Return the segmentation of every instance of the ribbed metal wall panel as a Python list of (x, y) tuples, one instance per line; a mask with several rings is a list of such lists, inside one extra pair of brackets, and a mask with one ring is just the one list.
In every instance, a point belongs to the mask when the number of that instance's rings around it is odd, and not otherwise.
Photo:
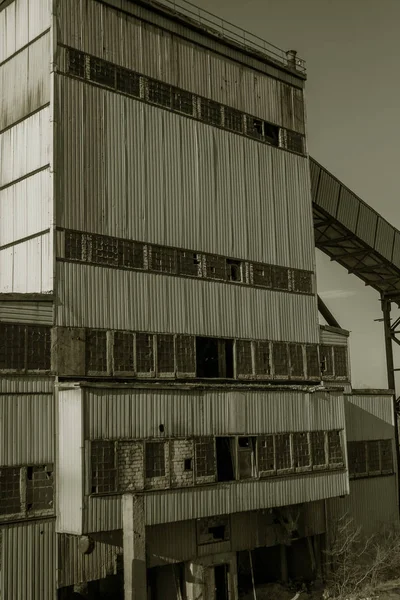
[(357, 227), (357, 221), (360, 203), (358, 198), (346, 188), (342, 187), (341, 190), (339, 204), (337, 213), (337, 217), (340, 222), (349, 230), (354, 233)]
[(34, 376), (16, 376), (2, 375), (0, 378), (0, 394), (27, 394), (25, 393), (32, 394), (40, 393), (47, 394), (52, 394), (54, 387), (54, 377)]
[(118, 12), (96, 2), (83, 2), (79, 0), (62, 0), (59, 18), (60, 30), (60, 41), (94, 55), (160, 80), (222, 103), (304, 134), (304, 123), (295, 122), (291, 108), (284, 110), (284, 83), (253, 70), (212, 51), (156, 26)]
[(44, 170), (15, 184), (0, 190), (0, 214), (5, 216), (0, 221), (0, 246), (5, 245), (17, 240), (25, 238), (50, 227), (52, 212), (52, 199), (51, 182), (49, 170)]
[(393, 396), (386, 394), (379, 395), (375, 394), (356, 395), (345, 396), (346, 428), (347, 437), (349, 441), (356, 441), (394, 438)]
[[(330, 393), (323, 391), (312, 393), (297, 391), (262, 390), (264, 391), (238, 390), (162, 390), (154, 391), (150, 389), (135, 390), (87, 388), (85, 392), (85, 439), (104, 439), (160, 437), (159, 428), (161, 422), (165, 428), (165, 436), (194, 436), (240, 434), (257, 434), (296, 431), (344, 429), (345, 423), (343, 396), (340, 391)], [(65, 397), (72, 392), (64, 391)]]
[(57, 534), (58, 550), (58, 568), (57, 587), (63, 587), (85, 582), (101, 579), (115, 572), (116, 566), (116, 557), (118, 548), (105, 543), (95, 542), (93, 553), (84, 556), (79, 549), (79, 537), (77, 536), (62, 534)]
[(400, 232), (396, 231), (395, 230), (392, 261), (397, 267), (400, 267)]
[(318, 194), (315, 200), (317, 204), (327, 211), (327, 212), (335, 217), (338, 206), (340, 189), (340, 183), (324, 170), (320, 170), (319, 181)]
[(343, 498), (335, 498), (328, 501), (328, 511), (329, 519), (332, 527), (337, 519), (345, 515), (350, 518), (353, 518), (356, 526), (361, 526), (364, 535), (371, 535), (383, 530), (384, 526), (388, 526), (398, 522), (398, 509), (397, 500), (398, 496), (397, 487), (397, 478), (393, 476), (368, 478), (352, 481), (350, 481), (350, 495)]
[(6, 62), (0, 69), (0, 84), (2, 92), (0, 99), (0, 130), (6, 128), (50, 101), (50, 33), (48, 33)]
[(30, 42), (50, 27), (51, 19), (51, 0), (14, 0), (10, 5), (0, 12), (0, 63), (7, 59), (24, 46)]
[(0, 465), (5, 466), (47, 463), (54, 463), (54, 436), (55, 432), (54, 411), (54, 399), (52, 394), (22, 395), (0, 395)]
[(51, 141), (50, 132), (50, 115), (49, 108), (47, 107), (22, 121), (3, 132), (0, 136), (0, 187), (10, 183), (50, 163), (50, 145)]
[(395, 230), (392, 225), (383, 219), (378, 217), (375, 245), (375, 249), (383, 256), (390, 261), (392, 260), (392, 256), (394, 240), (394, 236)]
[[(192, 334), (319, 343), (319, 332), (315, 297), (263, 290), (243, 286), (139, 272), (134, 272), (70, 263), (59, 262), (57, 267), (58, 299), (56, 321), (59, 326), (104, 328)], [(157, 303), (148, 301), (157, 297)]]
[(31, 323), (45, 325), (53, 325), (53, 302), (0, 302), (0, 322)]
[(196, 523), (193, 521), (184, 521), (171, 524), (159, 525), (146, 528), (146, 550), (148, 561), (148, 567), (159, 566), (171, 563), (172, 561), (180, 562), (189, 560), (197, 555), (196, 536)]
[(14, 245), (4, 249), (0, 250), (0, 293), (45, 293), (53, 290), (53, 238), (51, 233), (46, 234), (33, 238), (25, 242)]
[(114, 531), (122, 528), (122, 507), (121, 496), (96, 497), (90, 497), (86, 499), (87, 504), (83, 512), (83, 533), (99, 532), (104, 531)]
[(339, 345), (348, 346), (348, 340), (349, 339), (348, 334), (344, 333), (337, 332), (320, 327), (320, 340), (321, 344), (332, 345)]
[(57, 466), (58, 480), (57, 484), (58, 492), (57, 532), (62, 533), (66, 532), (78, 535), (82, 533), (82, 507), (84, 488), (84, 454), (82, 434), (83, 427), (82, 420), (81, 389), (68, 390), (68, 395), (63, 391), (57, 392), (58, 400), (58, 447)]
[(53, 600), (56, 596), (56, 542), (54, 521), (40, 521), (32, 523), (23, 523), (2, 527), (0, 531), (2, 539), (2, 561), (0, 573), (0, 583), (1, 597), (5, 600)]
[(314, 270), (314, 252), (308, 166), (307, 159), (196, 121), (78, 81), (59, 77), (60, 111), (60, 134), (58, 153), (64, 159), (60, 161), (59, 226), (174, 246), (192, 248), (213, 253)]
[(356, 234), (364, 241), (372, 247), (374, 247), (376, 233), (378, 214), (373, 211), (370, 207), (360, 202), (358, 221)]

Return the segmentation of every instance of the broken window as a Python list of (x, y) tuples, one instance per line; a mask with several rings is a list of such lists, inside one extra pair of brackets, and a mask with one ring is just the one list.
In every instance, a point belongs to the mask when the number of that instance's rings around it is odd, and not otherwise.
[(327, 463), (326, 457), (325, 444), (325, 432), (321, 431), (312, 431), (310, 434), (311, 449), (311, 453), (312, 463), (313, 467), (325, 467)]
[(153, 346), (154, 340), (152, 334), (142, 333), (136, 333), (136, 369), (137, 373), (145, 374), (149, 374), (154, 372), (154, 353)]
[(287, 377), (289, 373), (288, 354), (288, 348), (286, 343), (282, 342), (273, 342), (273, 357), (274, 371), (275, 377), (283, 376)]
[(27, 363), (26, 368), (29, 370), (50, 370), (51, 350), (51, 328), (44, 326), (37, 326), (27, 325)]
[(196, 337), (196, 371), (197, 377), (204, 378), (233, 378), (234, 374), (233, 369), (233, 340), (224, 340), (214, 338)]
[(256, 477), (255, 449), (256, 438), (252, 437), (238, 437), (238, 469), (239, 479), (247, 479), (251, 478)]
[(111, 87), (115, 88), (115, 69), (114, 65), (103, 60), (95, 57), (90, 57), (90, 79), (95, 82), (105, 86)]
[(117, 90), (123, 93), (137, 97), (140, 97), (140, 76), (137, 74), (121, 67), (116, 68), (116, 86)]
[(275, 470), (274, 447), (274, 435), (267, 435), (269, 436), (262, 437), (258, 439), (258, 468), (260, 472), (272, 472)]
[(159, 246), (151, 246), (151, 270), (159, 272), (172, 273), (177, 273), (176, 249), (170, 248)]
[(209, 124), (218, 126), (221, 125), (221, 105), (218, 103), (212, 100), (201, 98), (200, 103), (201, 119), (205, 122)]
[(216, 442), (217, 475), (218, 481), (231, 481), (236, 479), (235, 474), (235, 437), (217, 437)]
[(308, 435), (306, 432), (297, 432), (293, 434), (293, 445), (294, 463), (294, 467), (297, 469), (308, 467), (311, 465), (310, 448), (309, 444)]
[(215, 475), (215, 459), (214, 438), (200, 438), (195, 441), (195, 463), (196, 477), (209, 477)]
[(157, 442), (146, 442), (145, 447), (145, 454), (146, 476), (147, 479), (156, 477), (160, 477), (165, 476), (165, 441)]
[(321, 344), (320, 348), (321, 368), (323, 377), (328, 377), (333, 376), (333, 363), (332, 350), (332, 346), (322, 345)]
[(307, 373), (307, 378), (320, 379), (321, 375), (320, 364), (319, 360), (318, 345), (307, 345), (306, 348)]
[(26, 330), (24, 325), (0, 323), (0, 369), (23, 370), (25, 367), (25, 348)]
[(286, 470), (292, 468), (291, 449), (290, 438), (290, 434), (277, 434), (275, 437), (276, 466), (276, 470)]
[(389, 473), (393, 472), (393, 459), (392, 444), (392, 440), (389, 439), (380, 441), (381, 463), (381, 467), (382, 473)]
[(113, 353), (114, 359), (114, 371), (119, 372), (134, 372), (134, 335), (131, 333), (116, 331), (114, 335)]
[(381, 469), (380, 462), (380, 442), (376, 440), (372, 441), (367, 441), (367, 455), (368, 473), (373, 474), (380, 473)]
[(72, 260), (78, 260), (80, 261), (86, 258), (84, 250), (85, 236), (81, 232), (69, 231), (65, 231), (65, 258)]
[(236, 354), (236, 370), (238, 376), (247, 376), (252, 375), (253, 371), (252, 362), (252, 342), (248, 340), (236, 340), (235, 344)]
[(242, 265), (241, 261), (230, 259), (226, 259), (227, 275), (227, 279), (232, 282), (242, 282), (243, 278), (242, 277)]
[(225, 258), (215, 255), (206, 255), (206, 276), (211, 279), (226, 280), (226, 267)]
[(264, 131), (263, 126), (263, 120), (255, 118), (247, 114), (246, 119), (246, 131), (247, 135), (253, 137), (257, 139), (262, 139)]
[(304, 372), (303, 349), (300, 344), (289, 344), (290, 366), (290, 374), (292, 378), (298, 377), (300, 378), (304, 378)]
[(256, 341), (255, 344), (255, 369), (256, 375), (270, 375), (270, 343), (266, 341)]
[(103, 373), (107, 373), (108, 370), (107, 365), (107, 336), (106, 331), (92, 330), (86, 330), (86, 372)]
[(340, 431), (336, 430), (328, 431), (328, 441), (329, 465), (343, 465), (343, 458)]
[(75, 49), (69, 48), (67, 52), (68, 60), (68, 73), (72, 75), (77, 77), (84, 78), (85, 76), (85, 54)]
[(229, 107), (224, 107), (224, 126), (228, 129), (239, 133), (243, 133), (243, 114), (239, 111)]
[(144, 245), (140, 243), (127, 240), (118, 240), (118, 266), (122, 267), (138, 269), (144, 269)]
[(252, 263), (252, 276), (253, 284), (257, 286), (271, 288), (272, 286), (272, 271), (270, 265), (266, 265), (259, 263)]
[(117, 491), (117, 476), (116, 461), (115, 442), (111, 441), (96, 440), (91, 442), (91, 493), (94, 494), (108, 493)]
[(27, 511), (44, 510), (53, 508), (53, 487), (54, 483), (53, 476), (53, 465), (44, 465), (42, 466), (28, 466), (27, 469), (26, 496), (26, 501)]
[(176, 335), (176, 350), (177, 372), (184, 374), (194, 374), (196, 370), (195, 351), (195, 337), (186, 335)]
[(310, 294), (312, 293), (312, 273), (307, 271), (297, 270), (292, 270), (292, 285), (293, 291), (298, 292)]
[(172, 106), (173, 110), (184, 113), (189, 115), (193, 115), (193, 95), (189, 92), (181, 90), (177, 88), (172, 88)]
[(357, 476), (367, 475), (366, 450), (366, 444), (363, 440), (359, 442), (348, 442), (348, 451), (349, 471), (350, 475)]
[(201, 277), (201, 255), (195, 252), (182, 250), (178, 252), (179, 274), (194, 277)]
[(276, 266), (276, 265), (271, 267), (272, 271), (272, 285), (273, 289), (280, 290), (289, 290), (289, 271), (286, 267)]
[(157, 373), (175, 373), (174, 350), (174, 336), (169, 334), (158, 334), (157, 337)]
[(230, 539), (230, 535), (229, 516), (220, 516), (211, 518), (197, 519), (197, 543), (200, 545), (218, 542), (227, 541)]
[(279, 146), (279, 127), (270, 123), (266, 122), (264, 122), (264, 136), (267, 142), (275, 146)]
[(118, 239), (107, 236), (93, 234), (91, 237), (91, 263), (103, 265), (114, 266), (118, 266), (119, 253), (118, 252)]
[(304, 152), (304, 136), (296, 132), (285, 130), (285, 143), (284, 147), (288, 150), (301, 154), (305, 153)]
[(147, 79), (147, 86), (148, 100), (153, 103), (170, 108), (171, 106), (172, 95), (171, 86), (163, 82), (151, 79)]
[(347, 348), (344, 346), (334, 346), (333, 349), (334, 354), (334, 358), (335, 376), (338, 377), (348, 377), (347, 358)]
[(193, 470), (192, 463), (192, 458), (188, 458), (184, 459), (184, 470), (187, 471), (191, 471)]
[(13, 514), (21, 513), (20, 486), (20, 467), (0, 467), (0, 515)]

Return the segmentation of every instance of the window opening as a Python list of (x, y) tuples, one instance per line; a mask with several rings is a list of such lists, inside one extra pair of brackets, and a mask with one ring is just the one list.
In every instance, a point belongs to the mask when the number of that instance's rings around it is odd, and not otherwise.
[(133, 334), (118, 331), (114, 333), (114, 370), (118, 372), (134, 372), (134, 338)]
[(275, 437), (276, 459), (276, 466), (277, 470), (286, 470), (292, 468), (292, 464), (290, 442), (290, 434), (277, 434)]
[(367, 474), (366, 453), (366, 444), (363, 440), (359, 442), (348, 442), (348, 449), (349, 471), (351, 475), (358, 476), (365, 475)]
[(170, 248), (159, 246), (151, 246), (151, 270), (160, 272), (171, 273), (177, 273), (176, 249)]
[(77, 50), (72, 49), (68, 49), (68, 72), (72, 75), (82, 78), (86, 77), (85, 76), (85, 54)]
[(347, 356), (347, 348), (344, 346), (333, 346), (334, 355), (334, 359), (335, 377), (348, 377)]
[(322, 345), (320, 346), (321, 368), (324, 377), (328, 377), (333, 376), (333, 367), (332, 350), (332, 346)]
[(237, 375), (252, 375), (253, 370), (252, 363), (252, 342), (247, 340), (236, 340), (235, 344), (236, 352), (236, 361)]
[(308, 434), (304, 432), (297, 432), (293, 434), (293, 442), (294, 464), (295, 468), (304, 468), (310, 466), (311, 463), (310, 450), (308, 438)]
[(195, 441), (195, 459), (196, 477), (209, 477), (215, 475), (215, 461), (214, 438), (203, 438)]
[(184, 459), (184, 470), (187, 471), (191, 471), (193, 470), (192, 465), (192, 458), (188, 458)]
[(65, 258), (72, 260), (78, 260), (80, 261), (85, 259), (84, 245), (85, 235), (79, 232), (69, 231), (65, 231)]
[(339, 465), (343, 464), (343, 458), (341, 442), (340, 431), (336, 430), (328, 431), (328, 442), (329, 460), (329, 464), (334, 465)]
[(243, 114), (239, 111), (228, 107), (224, 107), (224, 122), (225, 128), (229, 129), (236, 132), (243, 133)]
[(289, 290), (289, 271), (286, 267), (276, 266), (276, 265), (271, 267), (272, 274), (273, 288), (279, 290)]
[(111, 441), (96, 440), (91, 442), (91, 491), (93, 494), (102, 493), (108, 493), (117, 491), (117, 475), (115, 449), (115, 443)]
[(270, 375), (270, 343), (265, 341), (257, 341), (255, 344), (255, 365), (256, 375)]
[(290, 373), (292, 378), (299, 377), (304, 378), (303, 350), (301, 344), (289, 344), (290, 366)]
[(325, 433), (322, 431), (314, 431), (310, 433), (311, 449), (312, 463), (314, 467), (321, 467), (326, 466), (327, 463), (326, 459), (325, 446)]
[(264, 136), (267, 142), (275, 146), (279, 146), (279, 127), (270, 123), (266, 122), (264, 122)]
[(27, 510), (40, 510), (51, 509), (53, 506), (53, 465), (45, 465), (43, 466), (34, 466), (28, 467), (27, 474), (26, 498), (27, 506)]
[(271, 288), (272, 286), (272, 270), (270, 265), (264, 265), (260, 263), (252, 263), (253, 284), (257, 286)]
[(27, 328), (27, 364), (26, 366), (28, 370), (50, 370), (51, 350), (51, 334), (50, 327), (34, 326), (29, 325)]
[(293, 289), (294, 291), (303, 293), (312, 294), (312, 275), (310, 272), (299, 270), (292, 270)]
[(156, 80), (148, 79), (148, 100), (153, 103), (170, 108), (172, 99), (172, 93), (171, 86), (165, 83)]
[(194, 252), (188, 251), (179, 251), (179, 274), (183, 275), (195, 277), (201, 277), (201, 258), (200, 254)]
[(176, 335), (176, 350), (177, 372), (179, 373), (194, 374), (196, 370), (195, 357), (195, 337), (186, 335)]
[(145, 333), (136, 333), (136, 369), (138, 373), (147, 374), (154, 372), (154, 366), (153, 335)]
[(381, 466), (382, 472), (393, 472), (393, 461), (392, 442), (389, 438), (388, 440), (381, 440), (380, 442), (381, 462)]
[(92, 234), (91, 237), (91, 262), (102, 265), (114, 266), (118, 266), (118, 240), (112, 237)]
[(116, 86), (117, 90), (123, 93), (137, 97), (140, 97), (140, 76), (133, 72), (123, 68), (116, 68)]
[(90, 79), (95, 82), (109, 87), (115, 87), (115, 67), (110, 63), (108, 63), (103, 60), (94, 57), (90, 57)]
[(140, 269), (144, 269), (144, 245), (139, 243), (128, 240), (118, 240), (118, 265), (122, 267)]
[(233, 359), (233, 340), (228, 340), (200, 337), (196, 337), (196, 373), (198, 378), (234, 378)]
[(368, 473), (374, 474), (375, 473), (380, 473), (381, 469), (380, 464), (380, 445), (379, 441), (367, 441), (367, 453), (368, 469)]
[(247, 135), (248, 135), (255, 138), (260, 139), (263, 137), (263, 121), (261, 120), (248, 115), (247, 118)]
[(175, 373), (174, 352), (174, 336), (169, 334), (165, 334), (163, 335), (157, 335), (157, 363), (158, 367), (157, 369), (158, 373)]
[(242, 282), (242, 265), (241, 261), (231, 260), (233, 259), (227, 259), (226, 263), (227, 267), (227, 272), (228, 280), (234, 282)]
[(289, 372), (288, 355), (288, 351), (287, 344), (283, 342), (273, 342), (273, 355), (274, 371), (275, 377), (284, 376), (288, 376)]
[(0, 467), (0, 515), (13, 514), (21, 513), (20, 486), (20, 467)]
[(165, 476), (165, 444), (162, 440), (162, 442), (146, 442), (145, 448), (146, 452), (146, 478), (151, 478)]
[(235, 437), (216, 437), (217, 477), (218, 481), (232, 481), (236, 479), (235, 474)]
[(106, 331), (92, 330), (86, 330), (86, 371), (90, 372), (107, 373), (107, 336)]
[(316, 378), (320, 379), (321, 375), (320, 365), (319, 358), (318, 350), (318, 346), (314, 345), (307, 345), (306, 348), (307, 372), (307, 376), (310, 378)]
[(25, 366), (25, 345), (26, 331), (24, 325), (0, 323), (0, 369), (24, 370)]
[(269, 435), (258, 439), (258, 468), (260, 472), (273, 472), (275, 469), (274, 446), (274, 439), (273, 435)]
[(206, 272), (207, 278), (214, 279), (222, 280), (226, 280), (227, 276), (226, 271), (226, 258), (215, 255), (206, 255)]
[(230, 595), (229, 590), (229, 566), (230, 565), (226, 564), (214, 566), (214, 572), (215, 594), (215, 600), (229, 600)]
[(256, 438), (252, 437), (238, 437), (238, 463), (239, 479), (247, 479), (251, 478), (256, 477), (255, 450)]
[(220, 126), (221, 124), (221, 105), (215, 101), (203, 98), (202, 97), (200, 101), (201, 113), (201, 119), (205, 122), (213, 125)]
[(176, 88), (172, 88), (172, 108), (177, 111), (190, 115), (193, 115), (193, 95), (189, 92), (184, 91)]

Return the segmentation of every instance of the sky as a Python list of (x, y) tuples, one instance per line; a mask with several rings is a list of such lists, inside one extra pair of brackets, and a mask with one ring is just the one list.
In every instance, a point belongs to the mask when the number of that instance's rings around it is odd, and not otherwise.
[[(300, 57), (306, 60), (307, 75), (306, 98), (308, 145), (310, 154), (348, 187), (381, 214), (396, 227), (400, 229), (400, 186), (398, 174), (400, 170), (400, 34), (400, 0), (193, 0), (196, 5), (257, 35), (284, 50), (295, 49)], [(352, 378), (353, 388), (386, 388), (387, 382), (383, 330), (383, 323), (374, 321), (382, 316), (378, 293), (317, 250), (317, 289), (342, 328), (350, 330), (350, 343)], [(400, 353), (395, 349), (395, 366), (400, 368)], [(392, 305), (392, 317), (400, 315)], [(400, 378), (397, 378), (397, 393), (400, 394)]]

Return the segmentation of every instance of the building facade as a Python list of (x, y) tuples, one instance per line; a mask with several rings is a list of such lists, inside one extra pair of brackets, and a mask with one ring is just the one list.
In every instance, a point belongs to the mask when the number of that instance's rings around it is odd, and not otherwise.
[[(67, 599), (78, 593), (104, 598), (236, 600), (252, 581), (322, 577), (329, 516), (340, 512), (373, 481), (387, 485), (388, 516), (397, 512), (394, 419), (390, 393), (355, 394), (351, 388), (346, 332), (318, 325), (312, 206), (304, 104), (305, 67), (293, 52), (282, 52), (253, 37), (243, 44), (235, 33), (219, 32), (163, 2), (118, 0), (7, 0), (0, 4), (0, 71), (2, 85), (0, 119), (0, 523), (1, 544), (0, 597), (9, 600)], [(365, 432), (359, 430), (357, 412), (366, 413)], [(383, 429), (367, 429), (378, 418)]]

